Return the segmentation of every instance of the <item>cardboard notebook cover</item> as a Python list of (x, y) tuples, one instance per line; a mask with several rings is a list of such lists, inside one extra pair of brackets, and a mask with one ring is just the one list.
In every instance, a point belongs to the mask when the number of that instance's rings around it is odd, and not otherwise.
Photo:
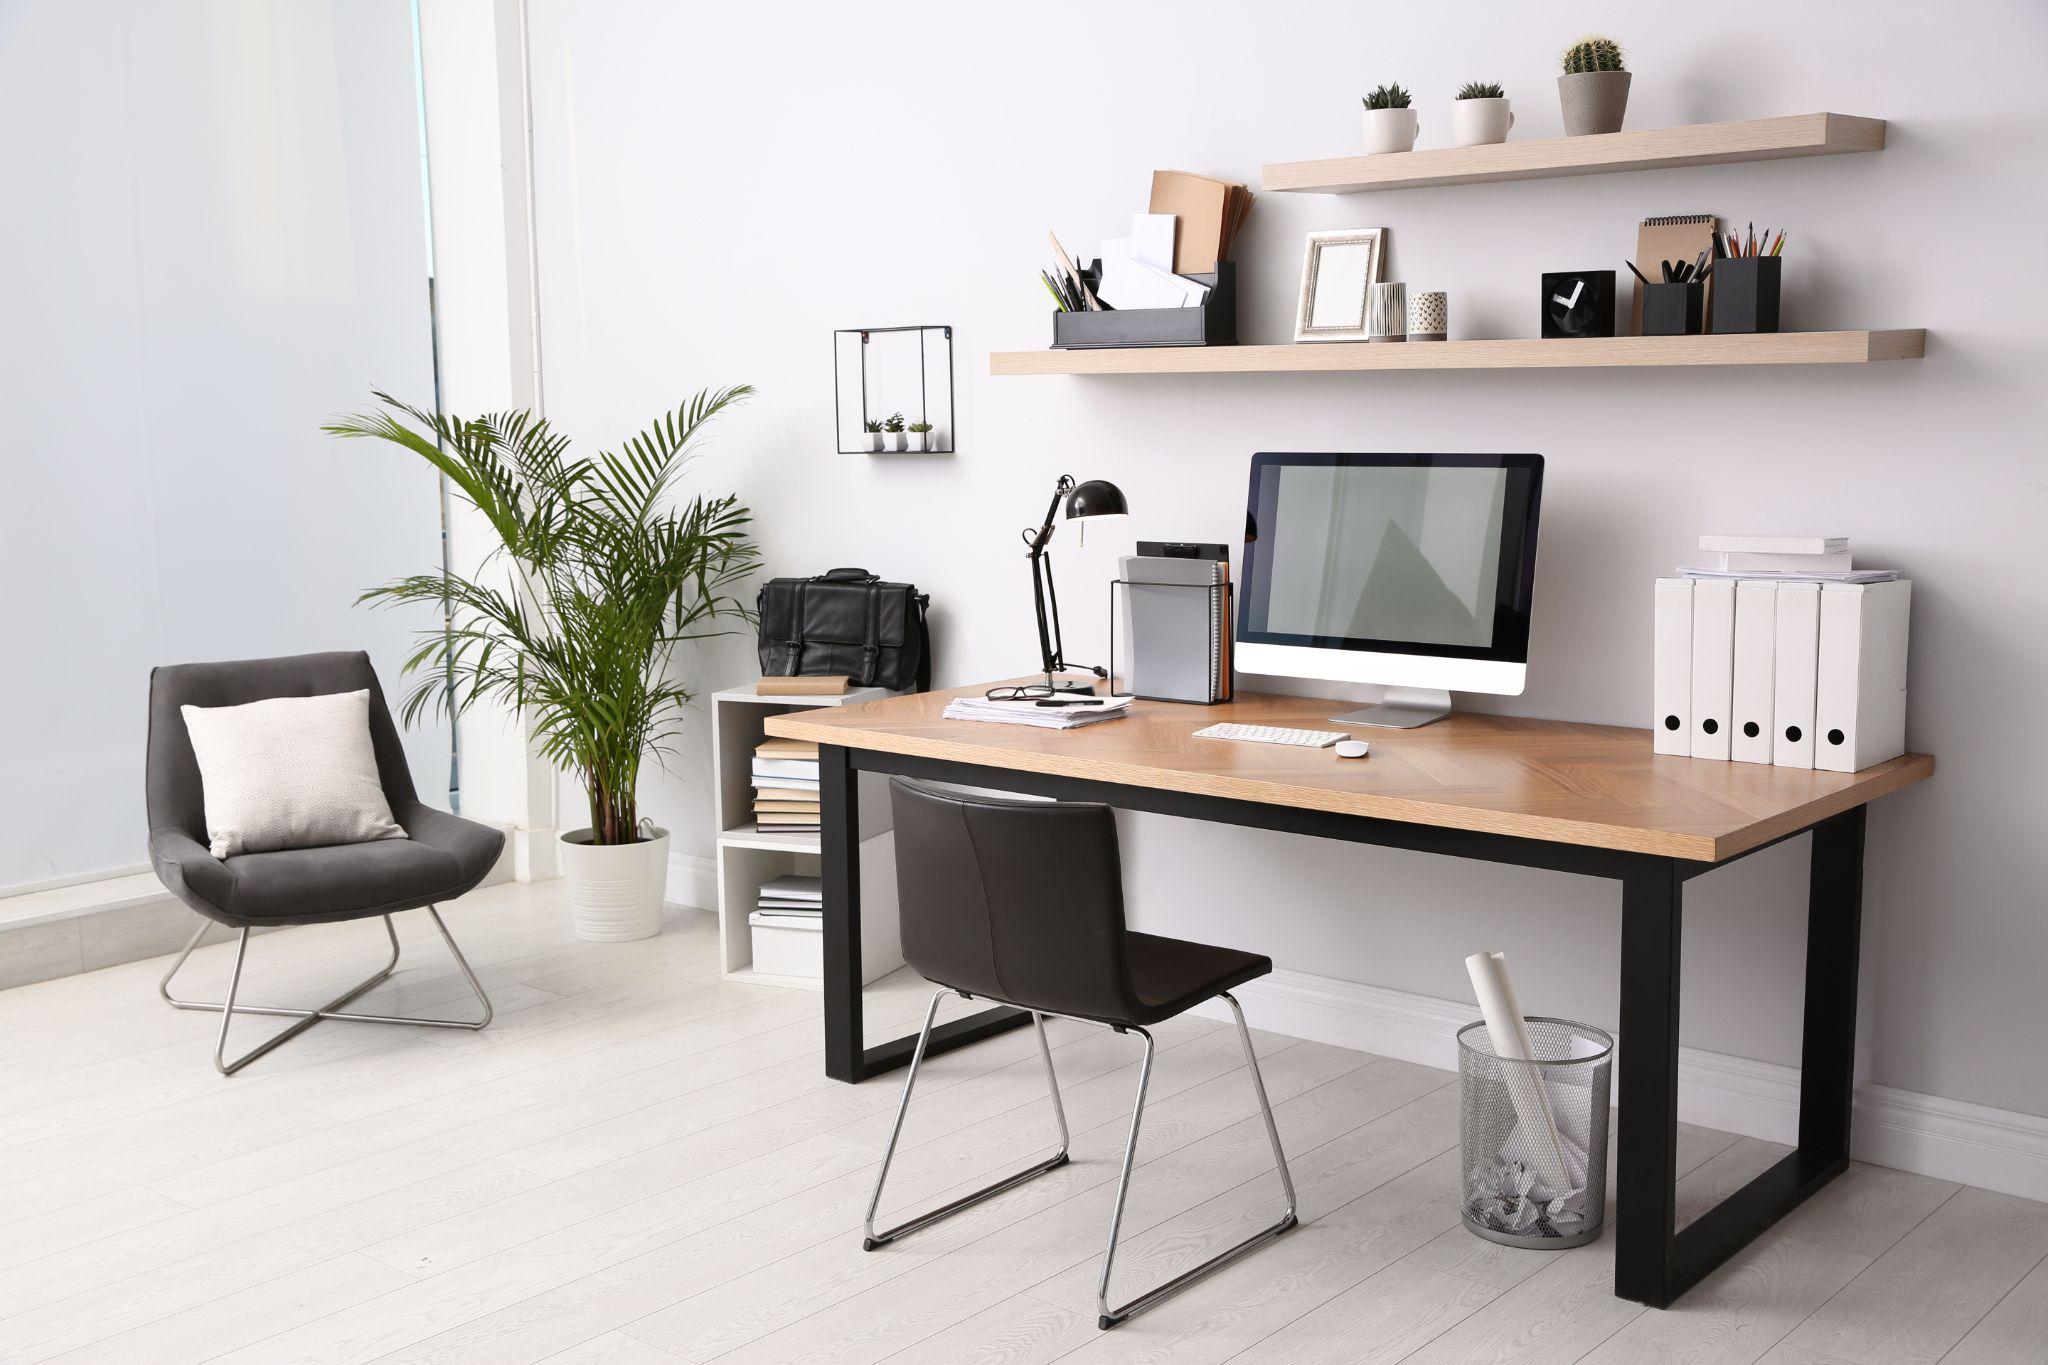
[[(1645, 218), (1640, 225), (1636, 263), (1643, 274), (1653, 281), (1661, 280), (1660, 263), (1666, 260), (1694, 263), (1702, 250), (1707, 251), (1710, 264), (1718, 256), (1715, 246), (1718, 220), (1712, 213)], [(1643, 284), (1638, 279), (1635, 283), (1629, 335), (1642, 336)], [(1703, 330), (1711, 330), (1714, 281), (1710, 275), (1704, 286), (1702, 320)]]
[(1150, 213), (1175, 215), (1177, 219), (1173, 269), (1176, 274), (1197, 275), (1215, 272), (1218, 261), (1228, 259), (1231, 242), (1249, 211), (1253, 194), (1243, 185), (1173, 170), (1159, 170), (1154, 172), (1149, 207)]

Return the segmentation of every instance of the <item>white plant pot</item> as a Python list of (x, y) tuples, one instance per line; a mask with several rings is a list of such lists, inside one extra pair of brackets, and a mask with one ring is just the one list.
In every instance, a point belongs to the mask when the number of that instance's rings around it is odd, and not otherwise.
[(884, 434), (879, 432), (872, 433), (862, 433), (867, 443), (867, 449), (871, 452), (878, 453), (884, 450)]
[(1453, 100), (1451, 118), (1454, 142), (1460, 146), (1469, 146), (1502, 143), (1515, 122), (1509, 100), (1504, 97)]
[(930, 447), (932, 432), (907, 432), (908, 450), (912, 452), (926, 452)]
[(560, 835), (560, 852), (568, 884), (573, 928), (579, 940), (602, 942), (630, 941), (652, 937), (661, 932), (670, 839), (667, 831), (656, 829), (654, 838), (633, 844), (601, 846), (590, 842), (592, 830), (585, 828)]
[(884, 432), (885, 449), (890, 451), (901, 452), (906, 449), (906, 438), (907, 432)]
[(1362, 111), (1365, 146), (1367, 154), (1408, 152), (1414, 147), (1419, 127), (1416, 111), (1411, 107), (1392, 109), (1366, 109)]

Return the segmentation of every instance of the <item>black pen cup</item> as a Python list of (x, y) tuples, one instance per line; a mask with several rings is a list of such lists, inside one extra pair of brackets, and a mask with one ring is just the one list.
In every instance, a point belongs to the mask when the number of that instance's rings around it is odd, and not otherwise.
[(1752, 333), (1775, 333), (1779, 331), (1780, 301), (1783, 259), (1774, 255), (1721, 259), (1713, 267), (1714, 297), (1713, 333), (1721, 334)]
[(1646, 336), (1670, 336), (1699, 334), (1702, 330), (1705, 288), (1703, 283), (1657, 283), (1647, 285), (1643, 291), (1642, 334)]

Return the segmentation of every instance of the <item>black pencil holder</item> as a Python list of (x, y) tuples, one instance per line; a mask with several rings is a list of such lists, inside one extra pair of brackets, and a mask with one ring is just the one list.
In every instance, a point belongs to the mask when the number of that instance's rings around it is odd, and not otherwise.
[(1643, 291), (1642, 333), (1646, 336), (1692, 335), (1702, 332), (1705, 287), (1703, 283), (1659, 283), (1647, 285)]
[(1783, 259), (1774, 256), (1721, 259), (1714, 267), (1715, 299), (1712, 331), (1716, 333), (1775, 333), (1779, 331), (1780, 301)]
[[(1153, 309), (1104, 309), (1054, 313), (1054, 348), (1085, 349), (1129, 347), (1231, 345), (1236, 343), (1234, 262), (1221, 261), (1214, 272), (1190, 274), (1185, 278), (1212, 286), (1204, 302), (1194, 307)], [(1091, 289), (1099, 286), (1099, 265), (1092, 264), (1080, 273)]]

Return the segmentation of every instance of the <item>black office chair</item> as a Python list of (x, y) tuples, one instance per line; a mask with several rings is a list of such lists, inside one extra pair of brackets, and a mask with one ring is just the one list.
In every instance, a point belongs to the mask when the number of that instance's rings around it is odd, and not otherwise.
[[(1109, 1329), (1296, 1226), (1296, 1196), (1243, 1014), (1230, 989), (1272, 970), (1265, 956), (1129, 931), (1125, 928), (1119, 846), (1110, 808), (1080, 803), (1036, 803), (963, 796), (897, 778), (892, 781), (902, 944), (908, 964), (936, 984), (867, 1214), (863, 1249), (874, 1249), (1067, 1163), (1068, 1131), (1042, 1019), (1049, 1015), (1138, 1034), (1144, 1041), (1143, 1062), (1097, 1290), (1099, 1328)], [(1217, 995), (1230, 1003), (1287, 1202), (1277, 1222), (1209, 1260), (1113, 1310), (1109, 1286), (1155, 1048), (1148, 1028)], [(1009, 1177), (880, 1233), (874, 1219), (940, 1000), (950, 992), (967, 999), (979, 996), (1032, 1012), (1061, 1137), (1057, 1154)]]
[[(417, 799), (399, 738), (367, 654), (355, 652), (160, 667), (152, 671), (146, 780), (151, 862), (165, 887), (205, 918), (160, 983), (160, 995), (175, 1008), (222, 1013), (213, 1064), (228, 1076), (324, 1019), (481, 1030), (493, 1017), (490, 1002), (434, 905), (470, 891), (491, 871), (504, 842), (503, 832), (426, 806)], [(201, 776), (179, 706), (220, 707), (273, 698), (326, 695), (369, 689), (369, 723), (382, 786), (394, 817), (409, 837), (349, 845), (283, 850), (216, 858), (209, 852)], [(241, 1005), (237, 996), (251, 928), (344, 921), (383, 916), (392, 956), (381, 971), (317, 1009)], [(425, 907), (482, 1007), (481, 1019), (457, 1020), (342, 1012), (342, 1007), (383, 982), (397, 966), (401, 949), (390, 915)], [(185, 1000), (171, 995), (170, 984), (214, 921), (241, 930), (226, 999), (220, 1003)], [(231, 1062), (225, 1055), (230, 1022), (237, 1014), (294, 1017), (300, 1021)]]

